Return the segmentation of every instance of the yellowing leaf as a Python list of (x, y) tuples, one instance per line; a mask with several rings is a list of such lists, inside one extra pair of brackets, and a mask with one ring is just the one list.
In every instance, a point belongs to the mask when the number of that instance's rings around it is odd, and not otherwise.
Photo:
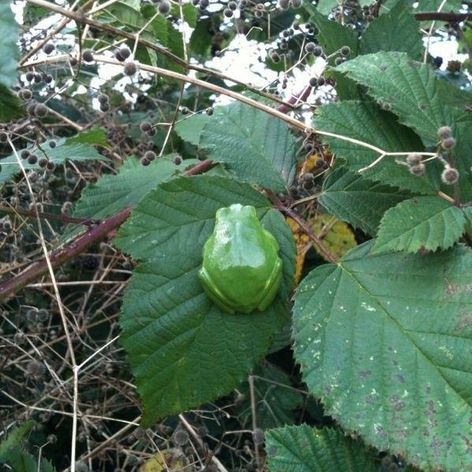
[(175, 472), (183, 470), (188, 466), (186, 458), (180, 450), (176, 449), (165, 449), (150, 457), (140, 468), (140, 472)]
[(353, 233), (347, 224), (328, 214), (319, 214), (312, 219), (310, 223), (316, 236), (320, 239), (328, 250), (335, 255), (340, 258), (348, 251), (358, 245), (357, 244)]
[(311, 243), (308, 237), (302, 230), (296, 221), (289, 217), (286, 219), (287, 223), (291, 230), (296, 244), (296, 259), (295, 264), (294, 283), (295, 287), (300, 281), (304, 263), (306, 253), (311, 248)]

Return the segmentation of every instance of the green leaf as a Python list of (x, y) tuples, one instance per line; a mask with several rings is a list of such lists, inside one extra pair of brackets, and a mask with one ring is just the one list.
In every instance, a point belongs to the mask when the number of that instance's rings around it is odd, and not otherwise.
[[(144, 408), (143, 424), (149, 425), (163, 416), (180, 412), (228, 393), (239, 384), (254, 365), (268, 350), (275, 335), (287, 321), (286, 298), (292, 283), (295, 248), (291, 233), (281, 215), (270, 208), (270, 203), (247, 184), (219, 177), (199, 176), (191, 178), (181, 177), (162, 183), (139, 203), (129, 219), (121, 228), (114, 243), (137, 259), (147, 259), (134, 272), (125, 294), (121, 320), (123, 345), (127, 351)], [(284, 268), (283, 287), (275, 302), (264, 312), (253, 315), (230, 314), (224, 313), (211, 303), (205, 294), (197, 275), (201, 266), (203, 245), (212, 232), (216, 210), (236, 202), (254, 205), (263, 224), (279, 241)]]
[(416, 197), (402, 202), (387, 211), (382, 219), (376, 241), (372, 253), (379, 253), (392, 251), (399, 251), (416, 252), (422, 248), (433, 251), (437, 249), (447, 249), (457, 242), (463, 233), (466, 220), (464, 213), (461, 209), (436, 196), (426, 196), (424, 197)]
[(319, 1), (316, 7), (318, 11), (324, 15), (328, 15), (331, 11), (334, 8), (338, 6), (338, 1), (336, 0), (319, 0)]
[(373, 452), (369, 450), (359, 441), (347, 437), (340, 431), (328, 428), (318, 429), (303, 424), (298, 426), (288, 426), (268, 431), (266, 435), (266, 449), (268, 456), (268, 463), (270, 472), (337, 472), (341, 471), (366, 472), (373, 472), (378, 470)]
[(370, 255), (372, 244), (368, 243), (353, 250), (337, 265), (326, 265), (313, 270), (300, 284), (295, 300), (293, 329), (295, 345), (294, 352), (310, 392), (324, 403), (327, 413), (331, 415), (348, 431), (355, 431), (376, 448), (401, 455), (409, 462), (425, 471), (440, 470), (471, 470), (472, 456), (470, 451), (472, 411), (472, 299), (469, 294), (472, 281), (472, 251), (460, 246), (445, 252), (426, 254), (394, 254)]
[[(330, 55), (336, 52), (342, 47), (348, 45), (351, 49), (351, 54), (356, 57), (358, 49), (358, 37), (357, 33), (354, 29), (344, 26), (337, 22), (329, 19), (317, 11), (314, 11), (310, 19), (314, 25), (318, 30), (317, 38), (326, 55)], [(333, 2), (337, 5), (337, 1)]]
[(382, 217), (387, 210), (407, 198), (411, 198), (411, 192), (403, 191), (396, 188), (369, 181), (360, 175), (349, 171), (343, 167), (335, 169), (323, 182), (323, 188), (319, 200), (320, 204), (325, 208), (327, 212), (371, 235), (375, 235), (379, 224)]
[(101, 219), (110, 216), (127, 207), (133, 208), (147, 193), (156, 188), (157, 184), (166, 180), (184, 170), (190, 165), (199, 162), (198, 160), (187, 160), (178, 167), (172, 161), (173, 156), (169, 155), (155, 160), (147, 166), (143, 166), (137, 159), (127, 158), (117, 175), (105, 175), (95, 184), (88, 186), (83, 192), (74, 210), (74, 216)]
[(0, 50), (2, 53), (0, 57), (0, 84), (4, 85), (8, 87), (14, 85), (17, 79), (17, 74), (16, 70), (17, 64), (17, 59), (19, 55), (19, 51), (17, 45), (19, 29), (15, 17), (11, 8), (11, 2), (0, 2)]
[(107, 138), (104, 129), (100, 128), (91, 128), (91, 129), (66, 139), (65, 143), (66, 145), (77, 144), (87, 144), (105, 146), (107, 145)]
[(338, 66), (336, 70), (347, 73), (349, 77), (368, 88), (368, 93), (378, 102), (388, 107), (394, 113), (399, 116), (400, 122), (416, 131), (422, 139), (425, 145), (434, 145), (437, 141), (437, 131), (439, 127), (446, 125), (453, 126), (455, 122), (463, 116), (463, 95), (460, 96), (460, 109), (454, 101), (458, 93), (455, 88), (438, 79), (428, 65), (413, 61), (403, 52), (380, 52), (379, 53), (362, 55)]
[(10, 431), (7, 436), (4, 440), (0, 442), (0, 460), (4, 459), (8, 450), (14, 448), (20, 448), (29, 433), (34, 425), (34, 421), (28, 421)]
[(0, 83), (0, 121), (7, 122), (16, 118), (17, 118), (23, 114), (22, 105), (20, 99), (14, 94), (6, 87)]
[[(349, 101), (324, 105), (318, 109), (318, 114), (315, 118), (315, 128), (321, 130), (357, 139), (390, 152), (405, 152), (422, 151), (423, 147), (417, 136), (407, 128), (399, 124), (391, 113), (382, 110), (374, 104), (366, 102)], [(362, 176), (367, 179), (419, 193), (432, 193), (436, 188), (427, 177), (418, 177), (411, 175), (407, 168), (396, 163), (392, 157), (386, 157), (374, 167), (363, 172)], [(328, 143), (337, 157), (343, 159), (349, 169), (355, 172), (367, 166), (380, 156), (377, 153), (359, 145), (337, 138), (320, 136), (324, 142)], [(430, 163), (427, 168), (431, 168), (434, 163)]]
[[(63, 138), (56, 141), (56, 147), (51, 148), (49, 142), (41, 144), (39, 148), (35, 146), (26, 149), (38, 156), (38, 159), (45, 157), (56, 164), (61, 164), (68, 160), (79, 162), (93, 160), (104, 160), (104, 157), (98, 153), (96, 149), (91, 146), (84, 144), (72, 144), (68, 145), (66, 139)], [(21, 170), (17, 158), (14, 153), (0, 160), (1, 171), (0, 172), (0, 183), (6, 182), (18, 174)], [(39, 169), (39, 164), (29, 164), (26, 160), (22, 160), (23, 167), (26, 169)]]
[(410, 3), (406, 0), (400, 0), (390, 12), (380, 16), (367, 26), (360, 42), (360, 50), (361, 54), (367, 54), (382, 51), (404, 51), (410, 57), (414, 59), (419, 59), (423, 50), (422, 38), (420, 34), (419, 25), (413, 15)]
[(272, 189), (282, 191), (291, 183), (295, 175), (296, 165), (296, 141), (289, 127), (282, 121), (254, 108), (243, 104), (236, 103), (228, 106), (217, 107), (211, 119), (202, 131), (200, 138), (200, 146), (208, 150), (210, 160), (225, 164), (229, 170), (239, 178)]
[[(281, 369), (267, 362), (263, 362), (261, 365), (257, 366), (253, 373), (254, 390), (257, 424), (259, 428), (264, 430), (275, 427), (294, 423), (296, 416), (294, 410), (302, 407), (304, 400), (303, 395), (294, 389), (289, 376)], [(237, 391), (243, 396), (243, 401), (239, 404), (237, 409), (239, 421), (241, 422), (242, 428), (252, 428), (251, 423), (253, 416), (249, 383), (245, 382)]]
[(195, 114), (190, 117), (183, 119), (177, 123), (174, 129), (179, 136), (184, 140), (196, 146), (200, 145), (201, 136), (205, 127), (210, 121), (212, 118), (205, 114)]

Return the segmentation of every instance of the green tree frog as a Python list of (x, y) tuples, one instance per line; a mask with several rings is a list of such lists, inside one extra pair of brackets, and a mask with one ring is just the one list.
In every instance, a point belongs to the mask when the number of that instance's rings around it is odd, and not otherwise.
[(199, 273), (200, 280), (207, 294), (212, 301), (225, 311), (231, 313), (238, 312), (249, 313), (255, 310), (264, 311), (271, 303), (277, 294), (282, 278), (282, 260), (278, 255), (279, 245), (271, 233), (264, 229), (257, 217), (255, 208), (251, 206), (244, 206), (240, 204), (234, 204), (228, 207), (220, 208), (216, 213), (216, 220), (213, 233), (205, 243), (203, 253), (203, 263)]

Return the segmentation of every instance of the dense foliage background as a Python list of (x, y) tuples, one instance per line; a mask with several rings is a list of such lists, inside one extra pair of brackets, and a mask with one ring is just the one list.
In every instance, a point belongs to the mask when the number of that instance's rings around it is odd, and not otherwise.
[[(466, 471), (472, 469), (472, 109), (471, 80), (472, 36), (470, 2), (427, 0), (272, 1), (20, 0), (0, 4), (0, 469), (17, 471), (324, 471)], [(216, 210), (234, 203), (253, 205), (263, 226), (278, 240), (284, 276), (277, 298), (265, 312), (227, 314), (210, 302), (198, 280), (203, 245), (213, 231)]]

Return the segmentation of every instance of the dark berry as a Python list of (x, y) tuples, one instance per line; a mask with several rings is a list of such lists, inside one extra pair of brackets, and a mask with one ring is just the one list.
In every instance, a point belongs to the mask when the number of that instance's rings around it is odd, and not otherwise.
[(38, 84), (42, 82), (42, 78), (41, 74), (35, 74), (34, 77), (34, 82)]
[(151, 162), (151, 161), (155, 160), (156, 156), (155, 152), (151, 151), (147, 151), (144, 155), (143, 158), (146, 159)]
[(233, 11), (237, 10), (238, 7), (236, 2), (235, 1), (232, 1), (228, 2), (228, 8)]
[(279, 54), (277, 52), (273, 51), (270, 55), (271, 59), (274, 63), (276, 63), (280, 62), (281, 58)]
[(302, 0), (290, 0), (290, 5), (294, 8), (300, 8), (302, 4)]
[(30, 152), (27, 150), (22, 150), (20, 154), (20, 156), (22, 159), (26, 159), (30, 156)]
[(38, 159), (36, 155), (32, 154), (31, 153), (27, 160), (28, 164), (33, 165), (37, 163)]
[(85, 49), (82, 53), (82, 58), (84, 61), (85, 62), (89, 63), (93, 62), (94, 59), (92, 50), (88, 49)]
[(131, 56), (131, 51), (127, 45), (122, 45), (118, 50), (121, 56), (125, 59), (126, 59)]
[(140, 160), (140, 161), (143, 166), (148, 166), (150, 163), (150, 161), (144, 157)]
[(109, 111), (110, 110), (110, 106), (108, 102), (104, 102), (106, 103), (101, 103), (100, 106), (100, 111), (105, 112)]
[(29, 83), (30, 82), (34, 79), (34, 73), (32, 72), (27, 72), (26, 75), (26, 79)]
[(279, 0), (278, 3), (278, 7), (283, 10), (285, 10), (289, 8), (289, 4), (290, 4), (289, 0)]
[(48, 160), (46, 165), (46, 169), (49, 171), (53, 171), (55, 169), (55, 165), (53, 161)]
[(182, 158), (180, 156), (176, 156), (173, 160), (173, 163), (177, 166), (181, 164), (182, 162)]
[(152, 129), (152, 127), (151, 123), (145, 121), (140, 124), (140, 129), (141, 131), (146, 133)]
[(3, 132), (0, 132), (0, 142), (4, 143), (7, 142), (8, 138), (8, 137), (7, 133)]
[(409, 169), (411, 174), (412, 174), (416, 176), (421, 176), (424, 174), (425, 170), (425, 166), (423, 163), (419, 163), (419, 164), (412, 166)]
[(133, 76), (137, 71), (137, 66), (135, 62), (129, 61), (131, 62), (127, 62), (124, 66), (124, 73), (129, 76)]
[(312, 87), (316, 87), (318, 84), (318, 79), (315, 77), (313, 77), (309, 79), (309, 85)]
[(214, 111), (215, 110), (211, 107), (208, 107), (205, 112), (207, 112), (205, 113), (209, 116), (213, 115)]
[(316, 45), (314, 42), (307, 42), (305, 46), (305, 51), (308, 53), (313, 53), (315, 50), (317, 46)]
[(446, 138), (441, 141), (441, 145), (444, 149), (449, 150), (453, 149), (454, 148), (456, 144), (456, 140), (452, 137), (447, 137), (449, 138)]
[(458, 182), (459, 176), (459, 172), (454, 168), (447, 166), (446, 166), (441, 175), (441, 181), (447, 185), (452, 185)]
[(343, 46), (340, 51), (341, 55), (345, 57), (349, 56), (351, 52), (351, 50), (349, 46)]
[(169, 13), (170, 9), (170, 4), (165, 0), (164, 0), (159, 4), (158, 9), (161, 14), (166, 15)]
[(100, 104), (108, 103), (109, 99), (107, 95), (103, 94), (101, 94), (98, 96), (98, 100)]
[(181, 112), (183, 115), (187, 115), (189, 112), (189, 111), (188, 107), (185, 106), (181, 108)]
[(409, 154), (406, 159), (407, 163), (410, 165), (417, 165), (421, 162), (422, 158), (423, 157), (419, 154), (415, 154), (415, 153), (413, 154)]
[(54, 140), (50, 140), (49, 143), (50, 148), (55, 148), (56, 146), (56, 142)]
[(49, 74), (47, 74), (44, 78), (45, 83), (50, 84), (53, 80), (53, 76)]
[(46, 54), (51, 54), (54, 50), (55, 48), (53, 44), (51, 43), (46, 43), (43, 47), (43, 52)]
[(38, 163), (38, 164), (40, 168), (45, 168), (47, 166), (48, 160), (47, 158), (41, 158)]
[(223, 11), (225, 17), (227, 18), (231, 18), (233, 15), (233, 11), (231, 9), (227, 8)]
[(442, 140), (443, 140), (452, 136), (452, 129), (448, 126), (441, 126), (437, 131), (438, 137)]
[(122, 55), (120, 50), (116, 50), (114, 55), (117, 60), (124, 63), (125, 59)]
[(26, 100), (28, 100), (32, 98), (32, 94), (31, 90), (24, 88), (26, 89), (20, 89), (19, 93), (18, 93), (21, 99)]
[(47, 107), (43, 104), (41, 103), (39, 103), (35, 105), (34, 110), (34, 115), (37, 117), (43, 117), (47, 116), (48, 112), (48, 111)]
[(317, 83), (318, 86), (322, 86), (324, 85), (326, 81), (324, 77), (322, 77), (322, 76), (318, 78)]

